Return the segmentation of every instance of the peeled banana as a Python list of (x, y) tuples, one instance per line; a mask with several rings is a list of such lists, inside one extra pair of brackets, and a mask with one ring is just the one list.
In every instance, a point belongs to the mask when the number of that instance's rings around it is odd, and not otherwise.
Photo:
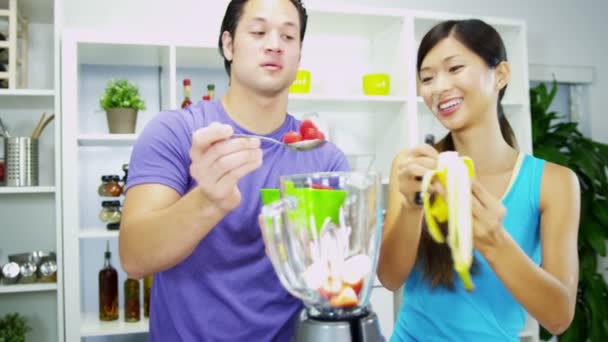
[[(474, 285), (470, 273), (473, 257), (472, 205), (471, 180), (474, 176), (474, 168), (472, 160), (467, 157), (460, 157), (456, 151), (448, 151), (439, 153), (437, 169), (427, 172), (422, 179), (422, 190), (421, 194), (423, 202), (424, 214), (430, 235), (437, 243), (444, 243), (446, 239), (439, 227), (440, 223), (448, 222), (447, 243), (451, 251), (455, 270), (463, 282), (466, 291), (473, 291)], [(429, 188), (436, 179), (445, 189), (447, 198), (440, 194), (434, 193), (434, 200), (431, 204)]]

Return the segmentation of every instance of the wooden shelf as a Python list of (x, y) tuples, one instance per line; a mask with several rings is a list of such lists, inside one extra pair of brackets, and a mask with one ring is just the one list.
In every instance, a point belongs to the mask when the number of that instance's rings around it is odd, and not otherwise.
[(4, 285), (0, 285), (0, 294), (19, 293), (36, 292), (53, 291), (57, 291), (57, 283), (36, 283), (34, 284), (24, 284)]

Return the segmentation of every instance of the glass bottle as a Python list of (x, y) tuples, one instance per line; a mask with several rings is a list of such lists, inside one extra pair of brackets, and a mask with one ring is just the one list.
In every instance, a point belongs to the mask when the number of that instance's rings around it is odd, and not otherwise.
[(190, 89), (191, 83), (190, 79), (185, 79), (183, 80), (184, 92), (184, 99), (181, 105), (181, 108), (185, 108), (192, 104), (191, 100), (190, 99)]
[(208, 92), (209, 100), (213, 100), (215, 97), (215, 85), (213, 84), (208, 84), (207, 87)]
[(104, 268), (100, 270), (99, 275), (99, 319), (102, 321), (113, 321), (118, 319), (118, 277), (116, 269), (113, 268), (111, 264), (111, 253), (109, 249), (109, 241), (107, 241), (107, 248), (104, 254), (105, 258), (104, 264)]
[(124, 304), (125, 322), (136, 322), (140, 321), (141, 316), (140, 309), (140, 284), (139, 280), (127, 278), (124, 283)]
[(151, 291), (153, 280), (153, 275), (150, 275), (145, 277), (143, 282), (144, 290), (144, 317), (148, 318), (149, 317), (150, 309), (150, 303)]
[(3, 185), (5, 181), (5, 165), (4, 158), (0, 158), (0, 185)]

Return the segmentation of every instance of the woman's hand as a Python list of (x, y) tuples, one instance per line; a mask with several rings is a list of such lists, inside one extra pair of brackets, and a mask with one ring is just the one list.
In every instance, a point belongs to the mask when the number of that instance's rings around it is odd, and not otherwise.
[(502, 222), (506, 213), (506, 209), (499, 199), (485, 189), (477, 179), (472, 179), (472, 207), (474, 247), (478, 250), (485, 256), (486, 252), (493, 247), (498, 245), (503, 239), (505, 231), (503, 227)]
[(421, 191), (421, 180), (425, 173), (436, 168), (437, 164), (438, 153), (431, 145), (425, 144), (414, 148), (405, 150), (398, 157), (397, 163), (399, 190), (406, 200), (404, 205), (409, 209), (419, 207), (420, 204), (415, 202), (416, 194)]

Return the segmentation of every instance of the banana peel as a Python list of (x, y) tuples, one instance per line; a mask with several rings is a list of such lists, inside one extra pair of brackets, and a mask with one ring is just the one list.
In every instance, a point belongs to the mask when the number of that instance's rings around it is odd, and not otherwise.
[[(447, 243), (451, 251), (455, 270), (463, 282), (466, 291), (473, 291), (474, 285), (470, 273), (473, 257), (472, 205), (471, 182), (475, 175), (473, 161), (467, 157), (460, 157), (457, 152), (451, 151), (439, 153), (437, 169), (427, 172), (423, 177), (421, 194), (423, 202), (425, 220), (427, 224), (429, 233), (433, 240), (439, 243), (446, 243), (446, 238), (438, 225), (447, 221), (448, 225), (447, 236)], [(438, 181), (446, 191), (445, 197), (437, 193), (434, 194), (434, 201), (431, 202), (429, 189), (434, 181)]]

